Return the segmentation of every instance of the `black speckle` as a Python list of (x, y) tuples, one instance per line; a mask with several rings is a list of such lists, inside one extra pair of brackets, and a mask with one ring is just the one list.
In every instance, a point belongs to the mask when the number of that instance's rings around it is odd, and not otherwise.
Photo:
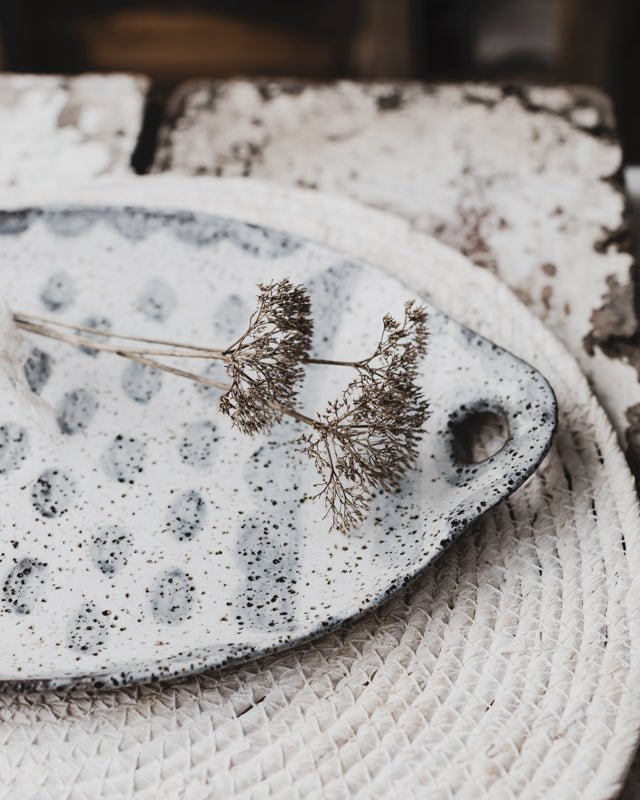
[(37, 394), (42, 390), (50, 378), (52, 371), (53, 360), (48, 353), (37, 348), (33, 348), (30, 353), (24, 365), (24, 371), (27, 382), (31, 390)]
[(185, 463), (198, 468), (206, 468), (212, 464), (216, 444), (218, 440), (217, 430), (215, 424), (208, 420), (201, 420), (188, 425), (179, 447), (180, 456)]
[(153, 367), (137, 362), (132, 362), (126, 366), (122, 374), (121, 383), (123, 390), (129, 398), (138, 403), (148, 403), (160, 390), (162, 386), (163, 376), (161, 371)]
[(98, 400), (93, 392), (84, 388), (78, 388), (64, 395), (57, 408), (57, 422), (61, 432), (68, 435), (72, 435), (86, 429), (93, 418), (98, 407)]
[(114, 574), (120, 571), (127, 563), (132, 544), (132, 537), (129, 531), (118, 525), (110, 525), (100, 529), (90, 545), (90, 556), (95, 566), (105, 574)]
[(88, 602), (82, 606), (69, 621), (66, 640), (66, 645), (69, 649), (89, 655), (98, 652), (105, 643), (109, 634), (108, 621), (104, 614), (102, 609), (98, 609), (93, 602)]
[(133, 484), (135, 480), (143, 470), (146, 453), (146, 445), (141, 441), (132, 437), (126, 437), (122, 435), (118, 435), (102, 456), (101, 463), (107, 475), (118, 482)]
[(179, 541), (194, 539), (202, 529), (207, 516), (207, 506), (201, 494), (194, 490), (184, 492), (170, 505), (167, 515), (167, 530), (172, 537)]
[(177, 302), (175, 294), (171, 287), (159, 278), (152, 278), (147, 283), (140, 294), (137, 300), (136, 305), (137, 310), (150, 319), (161, 322), (166, 320), (176, 308)]
[(75, 483), (68, 473), (56, 468), (49, 468), (43, 472), (33, 484), (31, 492), (32, 503), (37, 512), (47, 518), (56, 518), (67, 512), (71, 506), (77, 491)]
[(66, 272), (58, 272), (50, 277), (43, 287), (40, 294), (40, 299), (44, 306), (50, 311), (59, 311), (64, 309), (70, 305), (74, 300), (76, 291), (73, 279)]
[(188, 616), (194, 600), (193, 594), (195, 588), (192, 578), (178, 568), (174, 568), (160, 572), (150, 589), (151, 598), (150, 602), (152, 614), (158, 622), (169, 625), (180, 623)]
[(6, 575), (2, 588), (3, 601), (17, 614), (29, 614), (45, 598), (49, 576), (49, 571), (46, 563), (33, 558), (23, 558)]
[(6, 423), (0, 426), (0, 475), (16, 469), (28, 454), (29, 444), (28, 434), (26, 429), (14, 423)]

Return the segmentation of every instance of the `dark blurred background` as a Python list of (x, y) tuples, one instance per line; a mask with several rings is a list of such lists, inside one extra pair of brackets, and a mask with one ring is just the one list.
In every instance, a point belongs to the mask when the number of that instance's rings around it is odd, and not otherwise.
[(293, 76), (317, 81), (343, 77), (365, 79), (480, 80), (582, 83), (605, 90), (614, 100), (627, 163), (640, 163), (640, 0), (197, 0), (178, 2), (147, 0), (0, 0), (0, 69), (23, 72), (72, 73), (87, 71), (134, 71), (151, 76), (159, 102), (182, 80), (246, 75)]

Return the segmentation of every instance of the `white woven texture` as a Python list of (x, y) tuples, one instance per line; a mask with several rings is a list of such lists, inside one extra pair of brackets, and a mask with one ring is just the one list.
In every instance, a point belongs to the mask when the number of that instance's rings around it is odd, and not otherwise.
[(46, 200), (157, 205), (215, 212), (281, 228), (322, 241), (387, 269), (447, 312), (537, 366), (553, 384), (560, 406), (560, 424), (556, 442), (540, 470), (509, 500), (484, 517), (405, 590), (380, 609), (308, 645), (224, 672), (184, 678), (162, 686), (134, 687), (111, 692), (5, 696), (0, 699), (0, 797), (25, 798), (253, 798), (611, 798), (620, 789), (637, 742), (640, 719), (640, 526), (633, 482), (607, 420), (570, 355), (497, 279), (399, 220), (345, 200), (245, 181), (214, 181), (164, 176), (106, 183), (101, 188), (67, 189), (52, 196), (4, 198), (4, 205)]

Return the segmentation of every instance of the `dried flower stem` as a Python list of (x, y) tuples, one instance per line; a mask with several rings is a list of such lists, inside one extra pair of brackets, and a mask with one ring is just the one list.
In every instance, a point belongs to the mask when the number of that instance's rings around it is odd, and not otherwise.
[[(93, 327), (67, 323), (49, 317), (15, 312), (13, 316), (14, 323), (21, 329), (47, 337), (83, 347), (118, 354), (133, 354), (185, 358), (197, 358), (229, 362), (229, 357), (226, 350), (216, 349), (180, 342), (117, 333)], [(106, 338), (138, 342), (148, 345), (162, 345), (163, 349), (122, 347), (102, 342), (98, 339), (82, 337), (77, 334), (67, 334), (54, 328), (60, 328)], [(301, 363), (357, 368), (361, 367), (363, 362), (346, 361), (308, 357)]]
[[(201, 384), (224, 391), (229, 391), (232, 386), (188, 371), (181, 370), (146, 357), (129, 353), (122, 352), (117, 354), (151, 367), (168, 372), (175, 375), (186, 378)], [(292, 418), (309, 425), (314, 425), (315, 421), (311, 418), (299, 412), (295, 409), (287, 407), (275, 402), (267, 400), (266, 403), (276, 413), (289, 416)]]
[[(191, 346), (195, 350), (202, 350), (189, 355), (180, 351), (124, 348), (99, 342), (85, 337), (55, 330), (42, 325), (27, 323), (28, 316), (23, 314), (14, 314), (14, 320), (20, 329), (73, 345), (105, 351), (171, 374), (226, 392), (231, 389), (231, 385), (188, 371), (164, 364), (147, 356), (152, 355), (174, 356), (213, 359), (220, 353), (222, 360), (229, 360), (219, 351), (210, 351)], [(293, 409), (271, 401), (266, 401), (269, 406), (276, 413), (289, 416), (301, 422), (312, 425), (316, 423), (313, 419)], [(95, 332), (107, 337), (106, 332), (93, 328), (71, 325), (42, 317), (43, 321), (54, 323), (63, 327), (86, 331), (91, 333)], [(119, 335), (108, 332), (110, 337), (152, 342), (159, 340), (146, 339)], [(188, 345), (174, 345), (178, 347), (191, 347)], [(160, 342), (170, 345), (175, 343), (167, 342)]]
[[(68, 343), (114, 353), (127, 352), (161, 356), (199, 358), (228, 360), (222, 350), (158, 339), (119, 334), (93, 327), (71, 324), (50, 318), (20, 313), (14, 313), (13, 318), (15, 323), (19, 328)], [(62, 328), (66, 330), (86, 333), (105, 339), (116, 339), (134, 341), (149, 345), (162, 345), (165, 349), (158, 349), (122, 347), (92, 338), (82, 337), (75, 333), (67, 333), (55, 329)], [(173, 348), (167, 351), (166, 347)]]

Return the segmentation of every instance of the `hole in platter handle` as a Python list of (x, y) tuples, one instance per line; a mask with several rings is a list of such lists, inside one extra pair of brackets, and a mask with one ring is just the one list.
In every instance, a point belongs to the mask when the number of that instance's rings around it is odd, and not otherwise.
[(462, 406), (449, 418), (450, 450), (455, 476), (454, 482), (460, 485), (476, 484), (485, 485), (488, 492), (490, 483), (496, 489), (500, 486), (509, 492), (518, 488), (537, 464), (544, 448), (532, 446), (531, 433), (536, 428), (534, 412), (493, 397)]
[(471, 405), (463, 405), (450, 415), (448, 426), (451, 436), (453, 455), (456, 461), (463, 464), (478, 464), (494, 459), (518, 431), (517, 420), (505, 410), (503, 404), (490, 401), (480, 401)]
[(513, 490), (523, 483), (540, 462), (550, 446), (557, 424), (557, 406), (553, 390), (542, 377), (542, 384), (534, 394), (530, 392), (513, 402), (493, 396), (462, 405), (449, 415), (448, 426), (449, 451), (456, 477), (455, 482), (462, 483), (487, 477), (489, 473), (505, 479), (507, 487)]

